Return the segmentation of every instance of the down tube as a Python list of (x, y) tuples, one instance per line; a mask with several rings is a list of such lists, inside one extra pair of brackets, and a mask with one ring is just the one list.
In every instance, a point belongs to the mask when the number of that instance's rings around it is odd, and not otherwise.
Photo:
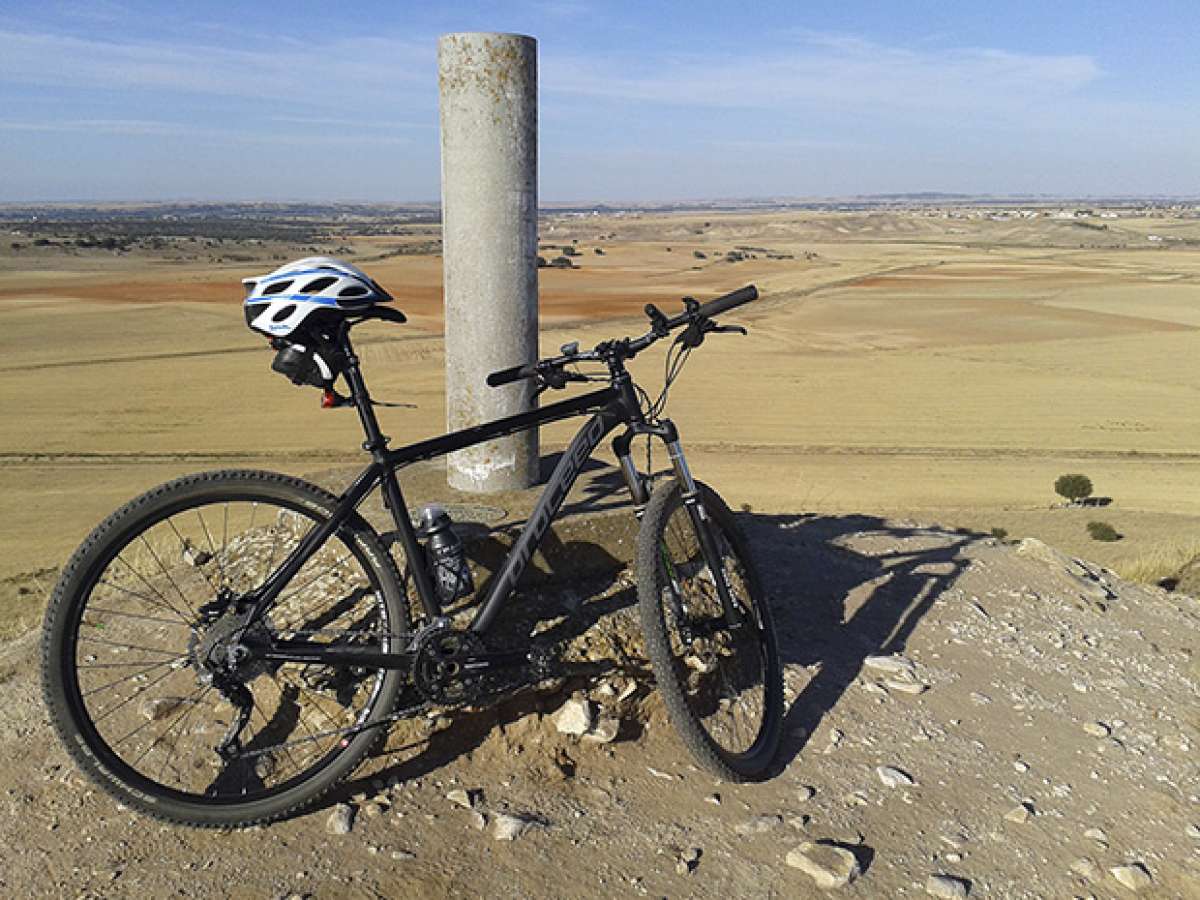
[(612, 412), (602, 411), (591, 418), (575, 437), (562, 456), (527, 523), (492, 584), (486, 597), (470, 626), (471, 631), (482, 633), (490, 627), (514, 588), (533, 554), (562, 505), (576, 479), (581, 468), (599, 443), (622, 420)]

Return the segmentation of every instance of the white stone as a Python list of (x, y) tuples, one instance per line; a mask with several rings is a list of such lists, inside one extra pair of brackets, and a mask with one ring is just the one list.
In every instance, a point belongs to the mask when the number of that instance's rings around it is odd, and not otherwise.
[(344, 835), (350, 833), (353, 824), (354, 812), (353, 808), (347, 804), (339, 804), (334, 807), (326, 821), (326, 830), (329, 834), (338, 835)]
[(1083, 730), (1089, 735), (1098, 738), (1107, 738), (1112, 730), (1105, 724), (1098, 722), (1090, 722), (1083, 725)]
[(561, 733), (581, 736), (593, 727), (595, 715), (591, 701), (575, 698), (567, 700), (555, 716), (555, 723), (557, 730)]
[(1101, 844), (1107, 846), (1108, 842), (1108, 838), (1105, 832), (1101, 829), (1093, 827), (1089, 828), (1084, 831), (1084, 837)]
[(1089, 881), (1095, 881), (1101, 878), (1101, 871), (1094, 861), (1089, 858), (1084, 857), (1076, 860), (1071, 864), (1070, 868), (1072, 872)]
[(621, 690), (616, 697), (617, 703), (625, 700), (632, 696), (637, 691), (638, 686), (636, 681), (630, 680)]
[(1032, 804), (1026, 802), (1022, 802), (1005, 814), (1004, 818), (1007, 821), (1019, 824), (1027, 822), (1033, 814), (1034, 810)]
[(1136, 893), (1151, 886), (1152, 878), (1147, 869), (1139, 862), (1135, 862), (1126, 865), (1116, 866), (1109, 869), (1110, 874), (1124, 887)]
[(801, 870), (811, 877), (819, 888), (828, 890), (845, 887), (856, 879), (861, 871), (857, 858), (848, 850), (828, 842), (805, 842), (787, 853), (785, 861), (788, 865)]
[(864, 659), (864, 665), (868, 668), (893, 674), (901, 674), (912, 675), (915, 671), (915, 663), (902, 656), (889, 655), (891, 656), (869, 656)]
[(599, 743), (610, 743), (617, 738), (620, 728), (620, 720), (610, 716), (603, 716), (596, 721), (591, 729), (583, 734), (583, 740)]
[(878, 766), (875, 771), (882, 783), (888, 788), (907, 787), (915, 786), (916, 782), (909, 774), (897, 768), (890, 766)]
[(891, 691), (912, 695), (919, 695), (928, 690), (929, 686), (923, 683), (915, 681), (909, 681), (898, 679), (885, 679), (884, 685)]
[(512, 841), (540, 823), (535, 819), (528, 817), (503, 813), (495, 814), (493, 822), (493, 837), (497, 840)]
[(453, 804), (465, 809), (472, 809), (475, 807), (479, 793), (477, 790), (453, 789), (446, 794), (446, 799)]
[(806, 802), (810, 800), (815, 796), (816, 792), (814, 787), (802, 785), (797, 790), (797, 799), (801, 802)]
[(935, 874), (928, 877), (925, 887), (926, 893), (932, 896), (949, 900), (957, 900), (968, 897), (970, 890), (970, 883), (962, 879), (947, 875)]
[(1193, 824), (1189, 824), (1185, 829), (1185, 833), (1188, 837), (1196, 840), (1200, 840), (1200, 826)]

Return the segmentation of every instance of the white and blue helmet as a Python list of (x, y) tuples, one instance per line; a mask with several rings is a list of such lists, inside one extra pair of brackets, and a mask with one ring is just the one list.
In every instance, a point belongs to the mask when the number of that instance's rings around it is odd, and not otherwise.
[(392, 297), (367, 274), (351, 264), (329, 257), (309, 257), (288, 263), (265, 275), (242, 280), (246, 290), (244, 309), (247, 323), (250, 328), (271, 337), (288, 337), (315, 313), (322, 311), (360, 311), (376, 303), (392, 301)]

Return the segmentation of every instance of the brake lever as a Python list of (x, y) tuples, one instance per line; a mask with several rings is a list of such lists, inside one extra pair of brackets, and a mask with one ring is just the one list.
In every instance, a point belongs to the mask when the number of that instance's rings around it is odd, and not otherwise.
[(748, 335), (748, 330), (742, 326), (736, 325), (714, 326), (709, 331), (713, 333), (739, 333), (743, 335)]

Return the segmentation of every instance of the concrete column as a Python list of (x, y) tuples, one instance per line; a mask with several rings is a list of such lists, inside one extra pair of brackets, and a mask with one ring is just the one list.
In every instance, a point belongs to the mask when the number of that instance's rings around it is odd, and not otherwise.
[[(484, 381), (490, 372), (537, 359), (537, 84), (536, 41), (529, 36), (489, 33), (460, 33), (441, 36), (439, 46), (447, 425), (453, 431), (530, 409), (533, 383), (526, 381), (492, 389)], [(520, 489), (536, 482), (538, 471), (538, 442), (536, 430), (482, 444), (448, 456), (448, 482), (457, 489), (480, 492)]]

